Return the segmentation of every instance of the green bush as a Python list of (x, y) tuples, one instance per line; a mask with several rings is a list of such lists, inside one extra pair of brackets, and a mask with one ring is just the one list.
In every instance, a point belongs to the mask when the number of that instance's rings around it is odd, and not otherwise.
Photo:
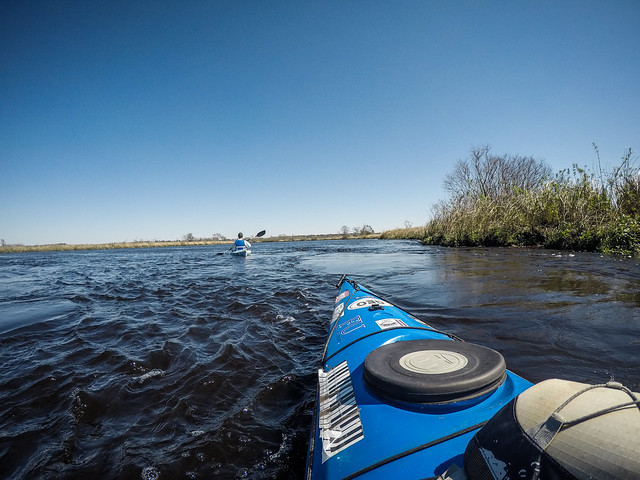
[(601, 242), (601, 252), (613, 254), (630, 254), (640, 256), (640, 222), (637, 217), (635, 219), (628, 216), (623, 216), (620, 220), (612, 224), (603, 227), (600, 232)]

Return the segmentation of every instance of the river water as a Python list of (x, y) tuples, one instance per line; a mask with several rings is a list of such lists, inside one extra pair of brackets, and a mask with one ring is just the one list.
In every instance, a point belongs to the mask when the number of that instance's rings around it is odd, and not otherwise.
[(316, 385), (316, 375), (340, 274), (347, 274), (437, 328), (501, 351), (510, 369), (534, 382), (553, 377), (594, 383), (614, 379), (640, 391), (640, 264), (637, 259), (606, 257), (594, 254), (518, 249), (445, 249), (407, 241), (361, 240), (254, 244), (254, 256), (233, 259), (219, 246), (11, 254), (0, 255), (0, 477), (10, 479), (210, 479), (215, 478), (302, 479)]

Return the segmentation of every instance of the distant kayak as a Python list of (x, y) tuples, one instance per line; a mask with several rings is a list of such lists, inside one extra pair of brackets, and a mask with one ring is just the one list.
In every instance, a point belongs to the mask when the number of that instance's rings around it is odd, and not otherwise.
[[(246, 257), (251, 254), (251, 250), (246, 247), (251, 247), (251, 244), (247, 241), (243, 241), (239, 244), (237, 243), (231, 247), (230, 252), (233, 256), (242, 257)], [(264, 236), (267, 230), (262, 230), (252, 237), (246, 240), (251, 240), (254, 238), (258, 238)], [(239, 233), (239, 240), (242, 236), (242, 233)], [(225, 252), (221, 252), (217, 254), (220, 255)]]

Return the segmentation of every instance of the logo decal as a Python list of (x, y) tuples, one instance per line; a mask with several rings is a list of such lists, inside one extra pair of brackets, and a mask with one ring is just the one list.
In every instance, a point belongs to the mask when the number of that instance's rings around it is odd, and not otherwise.
[(388, 306), (393, 306), (389, 303), (374, 297), (363, 297), (353, 302), (348, 306), (348, 310), (352, 310), (364, 308), (368, 308), (373, 305), (378, 305), (383, 307)]

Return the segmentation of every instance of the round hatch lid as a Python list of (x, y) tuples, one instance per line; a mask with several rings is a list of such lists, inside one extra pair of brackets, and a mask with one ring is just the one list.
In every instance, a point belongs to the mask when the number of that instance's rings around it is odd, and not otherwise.
[(421, 340), (401, 341), (379, 347), (368, 354), (364, 362), (363, 377), (366, 386), (375, 394), (387, 400), (405, 403), (430, 404), (441, 404), (465, 401), (490, 393), (500, 386), (506, 378), (506, 364), (501, 354), (495, 350), (475, 344), (450, 340)]

